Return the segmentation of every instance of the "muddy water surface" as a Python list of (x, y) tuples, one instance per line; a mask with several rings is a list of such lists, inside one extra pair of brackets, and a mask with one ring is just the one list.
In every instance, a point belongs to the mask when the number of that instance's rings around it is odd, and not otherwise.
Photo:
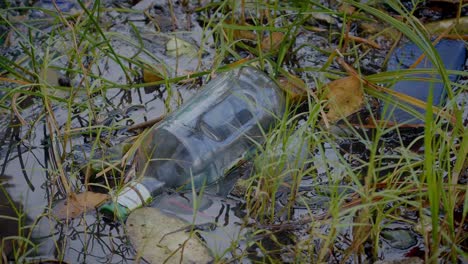
[[(23, 103), (22, 116), (27, 120), (36, 120), (29, 125), (20, 127), (5, 113), (0, 113), (0, 157), (2, 161), (0, 180), (4, 187), (0, 193), (0, 215), (8, 215), (35, 226), (30, 238), (36, 246), (31, 248), (29, 259), (61, 259), (70, 263), (132, 263), (136, 254), (127, 239), (121, 225), (104, 221), (96, 212), (88, 212), (83, 218), (66, 221), (60, 221), (45, 216), (56, 201), (64, 198), (64, 189), (59, 179), (51, 153), (52, 149), (48, 125), (44, 117), (43, 101), (37, 98), (30, 98)], [(84, 132), (91, 126), (101, 127), (100, 133), (74, 133), (66, 148), (57, 147), (63, 156), (65, 171), (75, 189), (82, 190), (83, 177), (73, 166), (79, 161), (86, 161), (94, 150), (93, 143), (98, 135), (109, 145), (116, 145), (137, 133), (126, 129), (132, 125), (146, 121), (172, 110), (191, 97), (206, 79), (198, 78), (194, 82), (139, 88), (128, 86), (123, 89), (118, 88), (129, 83), (140, 84), (142, 79), (139, 73), (128, 76), (115, 60), (101, 54), (90, 71), (99, 76), (104, 76), (107, 89), (92, 95), (80, 91), (73, 99), (77, 102), (84, 102), (83, 107), (72, 111), (63, 104), (53, 105), (55, 118), (62, 132), (70, 114), (72, 128)], [(198, 22), (197, 14), (188, 14), (180, 4), (176, 3), (173, 10), (178, 20), (177, 31), (183, 32), (175, 35), (205, 49), (201, 59), (188, 57), (173, 58), (167, 54), (165, 46), (172, 36), (174, 28), (170, 11), (165, 1), (141, 1), (137, 5), (123, 4), (135, 11), (147, 9), (160, 23), (160, 31), (156, 32), (142, 13), (126, 13), (115, 10), (104, 13), (102, 20), (109, 25), (111, 44), (119, 55), (136, 58), (150, 64), (167, 64), (171, 76), (185, 75), (192, 72), (211, 69), (215, 60), (214, 39), (204, 38), (202, 27)], [(228, 258), (244, 250), (249, 250), (247, 262), (262, 260), (260, 249), (250, 245), (244, 238), (250, 236), (249, 229), (252, 220), (245, 218), (245, 202), (240, 197), (230, 194), (231, 180), (209, 189), (201, 198), (195, 219), (191, 193), (166, 192), (151, 205), (196, 225), (207, 245), (216, 256)], [(326, 163), (316, 164), (318, 177), (305, 178), (302, 183), (298, 200), (293, 207), (292, 215), (298, 219), (311, 213), (318, 214), (326, 212), (331, 191), (325, 187), (330, 180), (340, 181), (343, 186), (348, 184), (346, 179), (330, 179), (326, 172), (331, 170), (336, 177), (344, 175), (345, 169), (331, 147), (343, 150), (351, 163), (353, 154), (366, 160), (366, 147), (354, 138), (323, 145), (325, 152), (316, 155), (322, 155)], [(288, 67), (296, 66), (303, 71), (298, 71), (311, 88), (317, 79), (326, 83), (327, 77), (316, 72), (328, 59), (326, 52), (337, 48), (338, 41), (323, 33), (304, 31), (297, 37), (295, 48), (302, 47), (291, 60)], [(423, 245), (421, 239), (406, 223), (393, 223), (386, 228), (379, 251), (382, 257), (389, 260), (402, 258), (411, 249), (415, 250)], [(385, 49), (367, 52), (361, 59), (360, 65), (367, 75), (382, 71), (381, 66), (390, 45), (383, 38), (377, 40)], [(282, 234), (284, 249), (275, 248), (275, 243), (267, 237), (252, 237), (280, 253), (293, 248), (291, 237), (302, 241), (309, 238), (306, 229)], [(1, 236), (27, 235), (27, 230), (18, 230), (18, 221), (0, 218)], [(335, 246), (345, 248), (350, 245), (351, 229), (343, 229)], [(15, 60), (22, 56), (22, 52), (17, 46), (3, 50), (6, 57)], [(69, 63), (58, 48), (55, 66), (62, 67)], [(278, 197), (278, 207), (286, 206), (288, 193), (279, 192)], [(82, 76), (78, 75), (68, 80), (73, 87), (79, 87)], [(467, 92), (458, 98), (460, 106), (467, 109)], [(53, 42), (57, 45), (70, 42), (57, 36)], [(232, 247), (231, 241), (238, 241), (238, 247), (231, 253), (225, 251)], [(96, 88), (103, 84), (102, 80), (90, 78)], [(417, 219), (413, 212), (404, 212), (409, 219)], [(37, 43), (45, 43), (45, 38), (38, 33)], [(464, 111), (465, 125), (468, 124), (468, 111)], [(318, 24), (324, 28), (332, 28), (340, 25), (323, 25)], [(288, 262), (288, 254), (277, 258)], [(467, 83), (466, 78), (458, 82), (464, 87)], [(141, 42), (147, 50), (143, 51), (137, 46)], [(71, 96), (54, 92), (54, 96)], [(134, 30), (129, 21), (138, 29), (138, 35)], [(108, 2), (104, 2), (109, 7), (117, 7)], [(94, 109), (98, 114), (90, 113), (88, 109)], [(344, 187), (337, 192), (349, 192)], [(18, 36), (13, 43), (22, 42)], [(97, 179), (97, 183), (103, 184), (102, 179)], [(122, 180), (117, 177), (110, 181)], [(335, 63), (332, 68), (339, 69)]]

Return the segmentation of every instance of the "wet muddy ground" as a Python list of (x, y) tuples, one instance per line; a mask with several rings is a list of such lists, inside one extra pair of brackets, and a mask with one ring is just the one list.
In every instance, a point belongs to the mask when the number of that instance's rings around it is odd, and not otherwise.
[[(0, 193), (0, 215), (20, 216), (22, 222), (34, 227), (29, 238), (35, 246), (30, 246), (30, 254), (23, 261), (63, 259), (67, 263), (133, 263), (136, 255), (126, 236), (123, 226), (105, 220), (96, 212), (89, 212), (81, 218), (64, 221), (50, 217), (50, 210), (58, 200), (65, 198), (65, 191), (55, 171), (49, 130), (42, 99), (32, 96), (22, 96), (20, 103), (24, 120), (33, 120), (28, 126), (18, 126), (18, 120), (13, 118), (10, 112), (2, 109), (0, 113), (0, 158), (2, 162), (0, 180), (4, 187)], [(125, 62), (124, 69), (110, 53), (102, 53), (85, 55), (83, 63), (90, 66), (88, 80), (94, 89), (92, 94), (73, 89), (82, 86), (83, 74), (71, 74), (62, 70), (46, 72), (46, 81), (73, 87), (68, 90), (48, 91), (52, 97), (73, 98), (75, 107), (70, 111), (66, 100), (51, 105), (60, 131), (72, 131), (66, 149), (60, 148), (66, 172), (76, 190), (84, 190), (82, 166), (91, 159), (99, 159), (98, 151), (109, 154), (112, 148), (138, 133), (127, 128), (167, 113), (191, 97), (206, 80), (206, 75), (184, 83), (142, 86), (141, 66)], [(107, 10), (101, 14), (99, 23), (104, 24), (116, 54), (152, 65), (160, 65), (162, 60), (168, 68), (167, 74), (172, 77), (208, 70), (222, 62), (217, 61), (216, 40), (203, 29), (203, 20), (217, 14), (212, 10), (197, 11), (197, 4), (186, 6), (175, 0), (170, 8), (165, 1), (144, 1), (105, 1), (101, 3)], [(246, 218), (244, 197), (231, 190), (237, 178), (249, 176), (252, 164), (247, 165), (214, 186), (209, 187), (203, 197), (195, 222), (203, 239), (214, 255), (228, 259), (248, 252), (245, 263), (265, 260), (258, 245), (265, 247), (276, 260), (287, 262), (294, 260), (297, 242), (309, 240), (308, 229), (297, 226), (276, 230), (276, 237), (282, 238), (279, 242), (264, 234), (256, 235), (251, 233), (252, 219)], [(325, 152), (313, 152), (327, 160), (326, 164), (315, 164), (319, 169), (316, 176), (302, 179), (299, 197), (290, 211), (278, 216), (278, 223), (292, 215), (292, 221), (326, 213), (331, 190), (327, 190), (328, 173), (342, 175), (345, 168), (334, 150), (338, 149), (351, 165), (359, 159), (368, 160), (366, 145), (357, 138), (347, 137), (320, 146)], [(334, 17), (335, 22), (314, 21), (313, 25), (328, 31), (322, 32), (300, 31), (292, 49), (298, 51), (288, 59), (285, 67), (295, 69), (297, 74), (313, 89), (317, 79), (325, 83), (328, 77), (315, 71), (327, 62), (329, 54), (322, 52), (332, 50), (338, 46), (338, 39), (330, 35), (328, 30), (335, 31), (341, 27), (340, 20)], [(28, 30), (28, 24), (17, 25), (18, 33), (10, 35), (9, 44), (0, 48), (1, 54), (9, 60), (17, 61), (24, 57), (22, 34), (31, 34), (38, 59), (46, 55), (52, 58), (49, 65), (58, 68), (67, 67), (70, 61), (65, 50), (72, 47), (69, 34), (48, 35), (56, 25), (40, 21), (33, 25), (39, 30)], [(394, 223), (384, 228), (379, 250), (379, 258), (389, 260), (424, 255), (422, 238), (408, 223)], [(193, 217), (191, 194), (167, 191), (150, 205), (191, 222)], [(382, 50), (369, 49), (360, 59), (360, 68), (365, 75), (383, 71), (382, 65), (392, 44), (387, 38), (381, 36), (375, 40)], [(168, 54), (166, 46), (173, 34), (205, 50), (200, 57), (179, 56), (175, 59)], [(108, 191), (101, 184), (117, 185), (123, 180), (120, 174), (91, 180), (92, 190), (102, 192)], [(352, 228), (343, 228), (335, 242), (336, 253), (351, 246)], [(18, 222), (0, 218), (1, 237), (18, 235)], [(418, 15), (427, 19), (446, 18), (454, 16), (429, 6), (418, 11)], [(459, 106), (464, 109), (464, 124), (468, 125), (468, 94), (466, 90), (458, 96)], [(381, 146), (389, 152), (400, 143), (398, 136), (384, 138)], [(277, 192), (277, 208), (285, 207), (288, 202), (288, 191)], [(409, 142), (421, 134), (421, 130), (411, 129), (402, 137)], [(4, 84), (6, 89), (0, 91), (2, 104), (11, 104), (7, 97), (11, 84)], [(401, 214), (410, 219), (417, 219), (417, 213), (401, 207)], [(159, 33), (143, 13), (138, 10), (143, 10), (158, 21)], [(31, 17), (31, 12), (11, 11), (12, 15)], [(468, 79), (465, 75), (458, 82), (462, 88), (468, 86)], [(240, 242), (235, 250), (230, 247), (233, 240)], [(333, 252), (331, 258), (338, 261), (342, 256)], [(316, 226), (317, 229), (327, 232), (327, 226)], [(19, 230), (21, 235), (29, 234), (26, 228)], [(339, 66), (333, 62), (331, 68), (339, 70)], [(342, 185), (347, 186), (347, 178), (342, 178)], [(71, 127), (64, 127), (69, 118)], [(5, 245), (2, 250), (7, 251), (11, 246)], [(252, 245), (252, 240), (261, 242)], [(363, 134), (372, 132), (366, 129)], [(415, 151), (422, 151), (415, 146)]]

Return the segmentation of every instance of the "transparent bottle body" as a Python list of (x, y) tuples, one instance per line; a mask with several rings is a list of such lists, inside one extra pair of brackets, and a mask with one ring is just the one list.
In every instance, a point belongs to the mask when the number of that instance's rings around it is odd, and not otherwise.
[[(142, 177), (144, 181), (154, 183), (149, 185), (158, 186), (158, 182), (163, 183), (165, 187), (190, 189), (193, 183), (195, 188), (217, 181), (250, 150), (257, 144), (264, 143), (264, 133), (274, 126), (277, 120), (284, 114), (285, 102), (284, 96), (275, 82), (259, 70), (249, 67), (244, 67), (239, 69), (222, 74), (208, 83), (201, 91), (149, 132), (144, 138), (141, 146), (136, 156), (137, 164), (137, 174)], [(151, 192), (158, 193), (152, 187)]]

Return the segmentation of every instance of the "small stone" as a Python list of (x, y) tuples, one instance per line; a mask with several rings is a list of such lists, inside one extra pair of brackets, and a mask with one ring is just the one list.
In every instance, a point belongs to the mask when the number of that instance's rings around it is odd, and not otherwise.
[(186, 232), (186, 228), (189, 224), (178, 218), (165, 214), (158, 209), (154, 208), (141, 208), (134, 211), (127, 219), (126, 230), (132, 244), (140, 257), (151, 263), (212, 263), (213, 259), (209, 251), (196, 235)]
[(385, 229), (381, 232), (381, 236), (391, 247), (402, 250), (405, 250), (416, 245), (417, 244), (417, 240), (415, 236), (410, 230), (398, 228), (399, 229)]

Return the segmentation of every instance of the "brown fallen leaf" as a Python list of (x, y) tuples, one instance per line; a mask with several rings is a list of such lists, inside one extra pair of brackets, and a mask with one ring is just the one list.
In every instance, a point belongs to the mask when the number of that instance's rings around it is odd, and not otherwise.
[(284, 34), (281, 32), (273, 32), (268, 36), (264, 37), (261, 43), (261, 48), (264, 52), (277, 51), (279, 48), (281, 44), (281, 43), (284, 39)]
[(249, 40), (254, 41), (257, 39), (257, 35), (252, 31), (246, 30), (233, 30), (233, 34), (234, 40)]
[[(234, 40), (239, 40), (246, 41), (244, 40), (252, 41), (256, 41), (257, 39), (257, 35), (253, 30), (233, 29), (228, 28), (224, 28), (225, 33), (228, 34), (228, 32), (232, 32)], [(226, 21), (226, 24), (235, 25), (248, 26), (252, 26), (247, 23), (243, 22), (240, 22)]]
[(347, 3), (343, 3), (339, 6), (338, 11), (339, 11), (343, 13), (348, 15), (352, 15), (356, 10), (357, 9), (353, 6)]
[(75, 198), (71, 197), (61, 201), (54, 206), (53, 211), (54, 216), (60, 219), (66, 219), (75, 218), (87, 211), (94, 210), (97, 206), (101, 204), (109, 198), (108, 194), (99, 193), (91, 192), (84, 192), (75, 195)]
[[(303, 101), (307, 100), (308, 96), (311, 96), (314, 100), (319, 101), (318, 97), (315, 93), (311, 91), (303, 80), (298, 77), (287, 72), (283, 72), (282, 75), (277, 80), (281, 89), (285, 92), (287, 96), (293, 103), (297, 104)], [(323, 117), (323, 121), (325, 125), (325, 127), (329, 128), (329, 122), (325, 115), (325, 113), (321, 108), (320, 112)]]
[(161, 65), (155, 65), (150, 67), (152, 68), (150, 69), (143, 68), (143, 82), (146, 83), (157, 82), (163, 80), (164, 80), (167, 75), (167, 72), (165, 68)]
[(307, 99), (307, 86), (304, 82), (303, 80), (298, 77), (291, 74), (287, 74), (279, 77), (277, 79), (280, 85), (279, 85), (281, 89), (285, 92), (290, 100), (294, 103), (298, 103)]
[(361, 107), (363, 103), (364, 99), (364, 95), (363, 90), (361, 86), (361, 81), (357, 78), (353, 76), (349, 76), (344, 78), (333, 81), (324, 86), (325, 99), (327, 100), (327, 104), (326, 108), (328, 111), (326, 115), (330, 122), (335, 122), (352, 114), (358, 111)]
[[(422, 109), (427, 109), (427, 102), (418, 99), (413, 97), (393, 90), (385, 87), (379, 86), (369, 81), (363, 76), (359, 75), (357, 71), (350, 65), (345, 62), (340, 56), (336, 60), (349, 74), (360, 81), (365, 87), (391, 95), (401, 101), (412, 105)], [(448, 120), (453, 124), (457, 123), (456, 122), (456, 117), (445, 111), (442, 111), (439, 107), (433, 106), (433, 114), (442, 116)]]

